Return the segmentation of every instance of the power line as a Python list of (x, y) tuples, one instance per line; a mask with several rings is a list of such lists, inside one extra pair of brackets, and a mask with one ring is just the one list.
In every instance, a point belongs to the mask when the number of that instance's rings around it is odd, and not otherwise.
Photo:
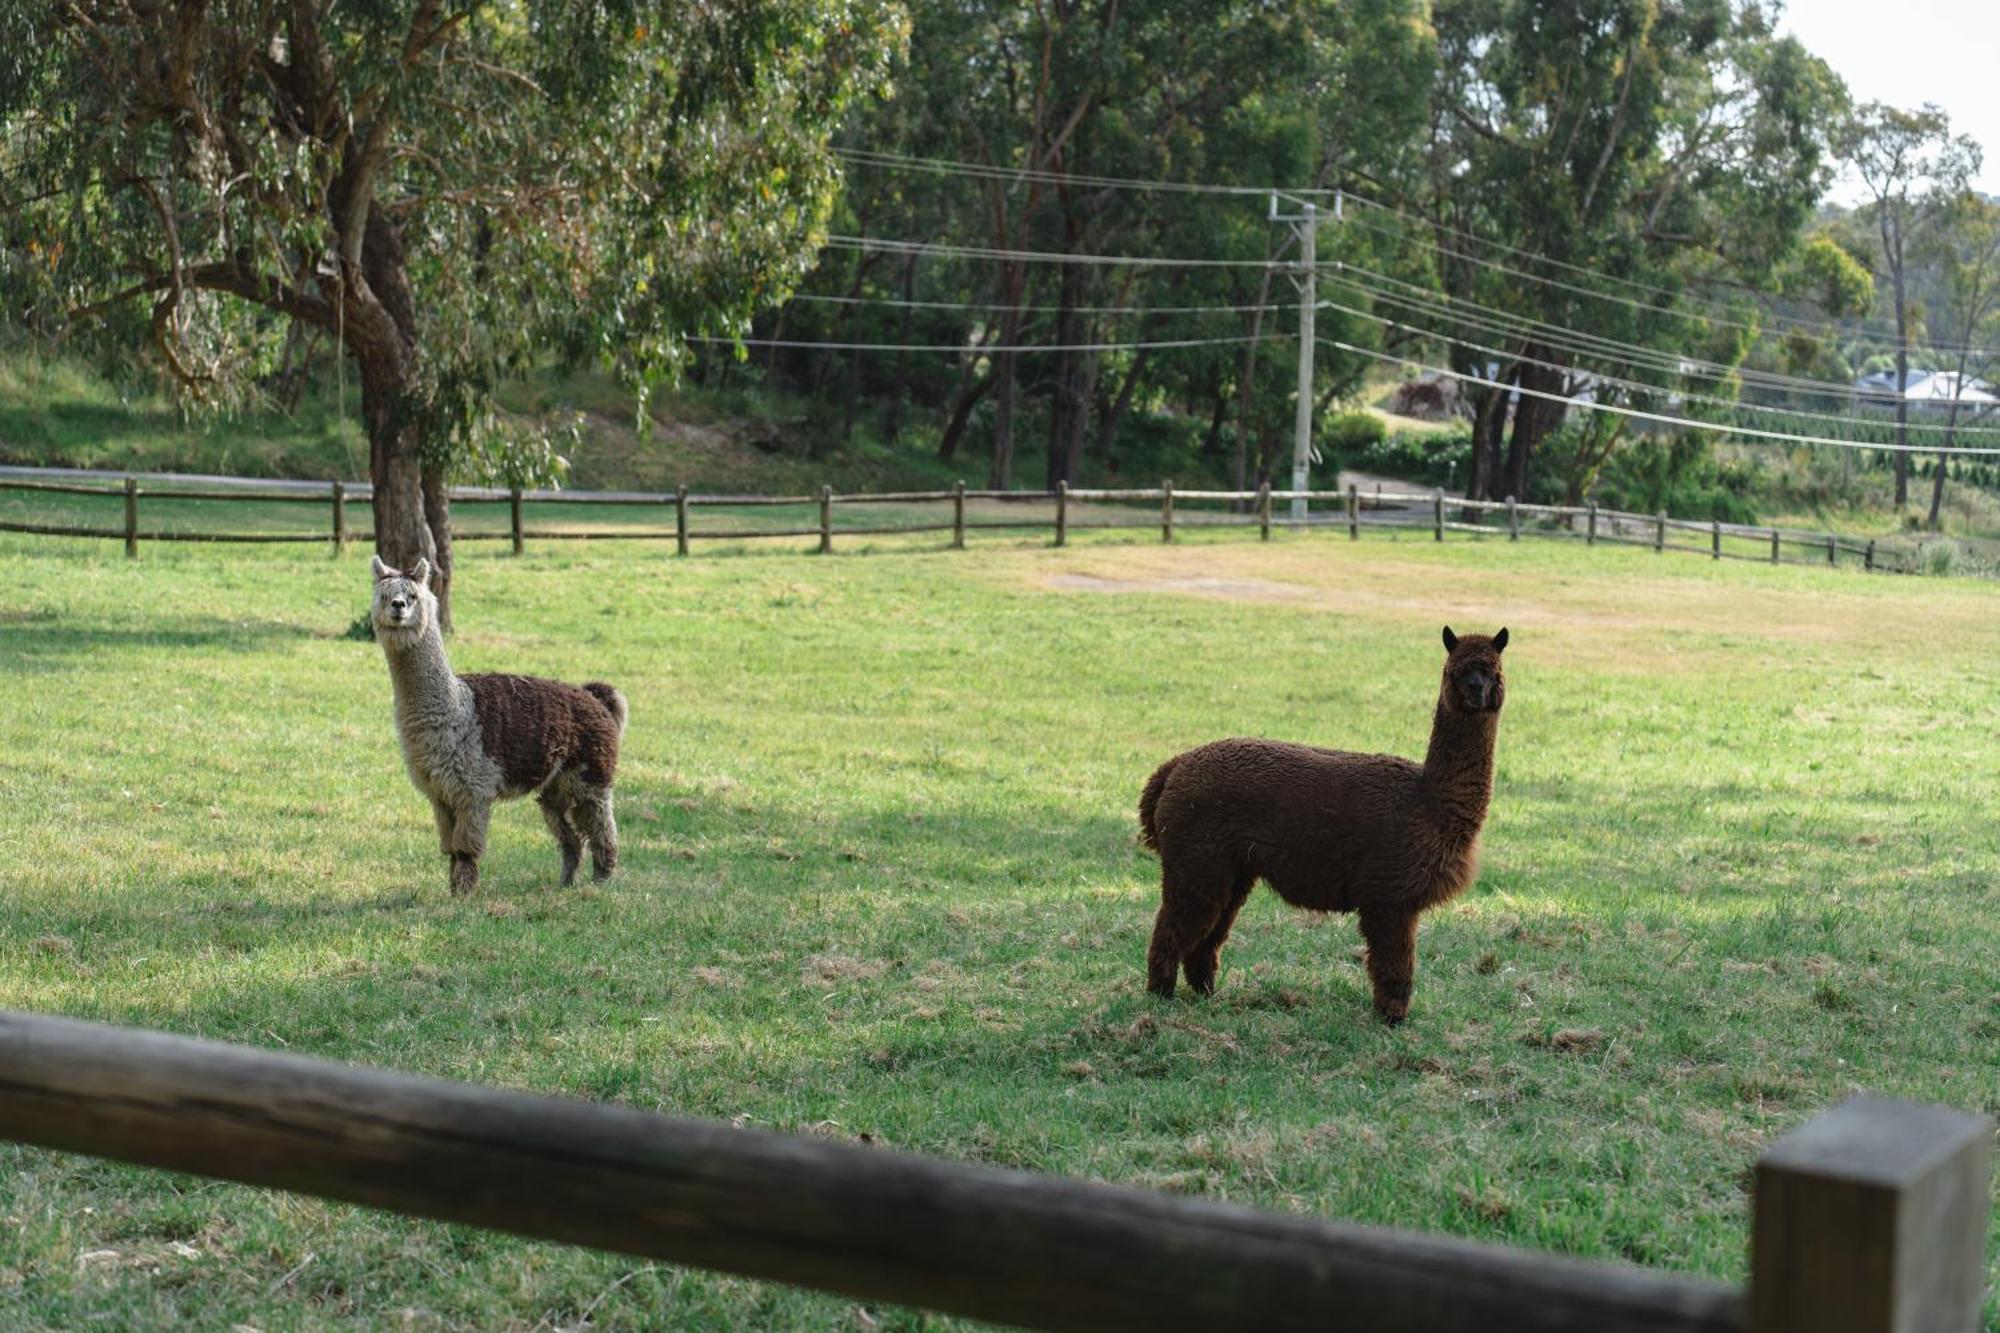
[[(1731, 412), (1772, 414), (1840, 424), (1888, 426), (1894, 423), (1880, 418), (1860, 418), (1744, 403), (1715, 396), (1629, 380), (1583, 367), (1548, 361), (1445, 335), (1332, 301), (1322, 301), (1320, 305), (1391, 327), (1506, 359), (1524, 362), (1553, 370), (1581, 374), (1600, 384), (1645, 393), (1707, 403)], [(2000, 435), (2000, 427), (1952, 426), (1955, 435)], [(1927, 432), (1947, 429), (1938, 423), (1910, 423)]]
[[(1337, 261), (1333, 267), (1349, 282), (1373, 298), (1408, 308), (1430, 310), (1435, 304), (1455, 308), (1443, 317), (1531, 337), (1584, 354), (1610, 356), (1640, 365), (1650, 360), (1657, 362), (1656, 368), (1684, 374), (1686, 366), (1703, 369), (1706, 377), (1720, 380), (1736, 378), (1774, 388), (1829, 397), (1852, 398), (1853, 387), (1834, 382), (1726, 365), (1687, 355), (1604, 337), (1431, 290), (1354, 264)], [(1498, 323), (1488, 323), (1459, 314), (1456, 306), (1483, 313)], [(1416, 294), (1415, 299), (1383, 294), (1373, 283)]]
[[(1565, 396), (1496, 381), (1488, 378), (1415, 362), (1423, 370), (1457, 380), (1559, 403), (1571, 408), (1606, 413), (1725, 435), (1807, 445), (1821, 445), (1854, 450), (1935, 454), (1951, 456), (2000, 457), (2000, 447), (1950, 447), (1877, 443), (1787, 433), (1711, 422), (1607, 404), (1578, 402)], [(1331, 339), (1323, 339), (1327, 344), (1347, 352), (1384, 363), (1410, 364), (1407, 359)]]
[(1259, 343), (1292, 336), (1286, 332), (1268, 334), (1173, 340), (1063, 344), (1026, 344), (993, 346), (971, 343), (955, 345), (845, 342), (802, 340), (688, 336), (683, 341), (702, 344), (755, 347), (774, 347), (848, 351), (930, 352), (944, 354), (985, 356), (996, 353), (1026, 353), (1151, 350)]
[(1142, 256), (1063, 253), (893, 240), (884, 238), (831, 235), (827, 241), (828, 246), (835, 248), (976, 259), (1106, 266), (1123, 265), (1166, 268), (1240, 268), (1263, 269), (1285, 266), (1269, 260), (1206, 259), (1164, 256)]
[(1044, 169), (961, 162), (860, 149), (835, 148), (836, 155), (860, 165), (920, 170), (935, 174), (985, 180), (1030, 181), (1149, 192), (1223, 196), (1265, 197), (1274, 193), (1296, 197), (1333, 197), (1340, 192), (1325, 187), (1237, 186), (1191, 182), (1175, 182), (1049, 171)]
[[(1135, 179), (961, 162), (860, 149), (836, 149), (837, 155), (861, 165), (915, 170), (973, 179), (1029, 180), (1160, 193), (1250, 197), (1284, 196), (1346, 200), (1398, 217), (1415, 226), (1447, 232), (1468, 241), (1582, 276), (1714, 310), (1725, 309), (1712, 299), (1616, 275), (1558, 259), (1442, 223), (1433, 223), (1390, 205), (1346, 190), (1323, 187), (1242, 186)], [(1416, 241), (1436, 251), (1528, 281), (1538, 282), (1574, 294), (1662, 314), (1681, 313), (1642, 301), (1570, 283), (1446, 247), (1421, 236)], [(1889, 335), (1844, 329), (1836, 323), (1788, 316), (1772, 310), (1770, 319), (1789, 330), (1818, 332), (1885, 350), (1895, 347)], [(1720, 314), (1705, 314), (1697, 317), (1756, 335), (1781, 331)], [(1984, 356), (2000, 356), (2000, 349), (1933, 343), (1927, 349), (1942, 352), (1966, 351)], [(1779, 295), (1745, 286), (1741, 289), (1762, 298)], [(1375, 231), (1401, 235), (1377, 224), (1359, 223)], [(1225, 263), (1255, 261), (1207, 261)]]
[[(1896, 344), (1885, 334), (1870, 334), (1866, 329), (1848, 330), (1827, 321), (1800, 319), (1770, 311), (1771, 320), (1789, 327), (1774, 328), (1737, 319), (1725, 314), (1707, 314), (1664, 307), (1649, 301), (1597, 290), (1474, 255), (1423, 237), (1408, 238), (1400, 230), (1355, 219), (1356, 226), (1410, 240), (1431, 250), (1518, 279), (1537, 283), (1565, 292), (1657, 314), (1672, 316), (1693, 316), (1715, 324), (1758, 335), (1780, 332), (1813, 332), (1882, 349), (1892, 349)], [(1716, 302), (1684, 292), (1635, 282), (1524, 251), (1536, 262), (1562, 266), (1605, 281), (1628, 283), (1641, 290), (1710, 310), (1727, 309)], [(1987, 353), (1992, 349), (1933, 343), (1928, 346), (1937, 351)]]
[(1070, 311), (1080, 313), (1132, 314), (1146, 315), (1273, 312), (1298, 310), (1298, 303), (1275, 303), (1189, 306), (1079, 305), (1065, 306), (1051, 305), (932, 301), (871, 297), (853, 297), (800, 293), (792, 296), (789, 301), (845, 305), (876, 305), (889, 307), (1002, 312), (1010, 310), (1026, 313)]

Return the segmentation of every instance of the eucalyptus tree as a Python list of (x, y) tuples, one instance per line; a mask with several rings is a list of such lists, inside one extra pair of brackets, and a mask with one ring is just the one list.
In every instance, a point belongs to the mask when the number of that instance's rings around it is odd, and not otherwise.
[[(1906, 394), (1913, 334), (1909, 293), (1911, 251), (1962, 194), (1968, 181), (1977, 174), (1981, 159), (1980, 147), (1968, 137), (1951, 134), (1948, 115), (1930, 104), (1912, 112), (1873, 101), (1855, 110), (1840, 126), (1840, 154), (1851, 165), (1869, 194), (1869, 213), (1879, 246), (1876, 256), (1878, 272), (1887, 278), (1895, 326), (1896, 444), (1908, 445), (1908, 404)], [(1895, 504), (1900, 509), (1908, 500), (1909, 452), (1899, 447), (1894, 458)]]
[[(1967, 190), (1939, 213), (1915, 256), (1929, 280), (1924, 322), (1935, 365), (1949, 368), (1952, 387), (1941, 435), (1944, 450), (1957, 444), (1959, 427), (1967, 408), (1966, 395), (1974, 384), (1992, 375), (2000, 360), (2000, 266), (2000, 204)], [(1943, 453), (1937, 460), (1927, 521), (1932, 530), (1938, 530), (1951, 454)]]
[[(1536, 445), (1564, 417), (1564, 398), (1591, 363), (1559, 338), (1562, 330), (1736, 364), (1759, 332), (1760, 305), (1733, 283), (1758, 288), (1790, 255), (1828, 179), (1828, 127), (1845, 96), (1838, 79), (1792, 39), (1775, 36), (1769, 11), (1754, 0), (1440, 0), (1434, 9), (1440, 52), (1432, 94), (1427, 172), (1409, 195), (1432, 229), (1433, 280), (1445, 294), (1498, 308), (1519, 328), (1498, 357), (1460, 346), (1457, 368), (1522, 390), (1503, 451), (1508, 390), (1480, 390), (1472, 498), (1527, 494)], [(1673, 375), (1624, 367), (1611, 372), (1671, 391)], [(1435, 314), (1433, 325), (1475, 343), (1496, 340)]]
[(447, 485), (455, 467), (498, 447), (531, 480), (540, 450), (502, 448), (487, 401), (497, 378), (549, 357), (602, 362), (644, 388), (674, 370), (688, 334), (739, 332), (755, 304), (780, 292), (809, 264), (838, 179), (825, 142), (857, 92), (881, 87), (905, 24), (891, 0), (465, 0), (176, 0), (153, 3), (68, 0), (0, 8), (0, 122), (5, 132), (6, 299), (41, 328), (87, 336), (141, 321), (171, 374), (197, 399), (224, 400), (254, 374), (273, 327), (291, 321), (326, 331), (354, 361), (369, 444), (377, 551), (400, 568), (424, 555), (440, 573), (447, 617), (451, 558)]

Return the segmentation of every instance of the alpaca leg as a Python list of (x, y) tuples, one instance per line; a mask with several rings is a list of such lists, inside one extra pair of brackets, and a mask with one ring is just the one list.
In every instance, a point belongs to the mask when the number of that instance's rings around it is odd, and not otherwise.
[(1202, 995), (1212, 994), (1219, 967), (1219, 953), (1231, 930), (1234, 922), (1254, 883), (1254, 876), (1239, 876), (1232, 886), (1229, 898), (1216, 924), (1193, 948), (1184, 959), (1186, 978), (1190, 988)]
[(1148, 990), (1162, 998), (1172, 998), (1183, 960), (1211, 933), (1222, 916), (1230, 883), (1229, 872), (1221, 867), (1177, 864), (1163, 868), (1162, 899), (1148, 951)]
[(1367, 945), (1367, 964), (1374, 991), (1374, 1004), (1378, 1014), (1392, 1026), (1401, 1023), (1408, 1013), (1413, 984), (1417, 919), (1414, 914), (1399, 912), (1371, 912), (1364, 909), (1359, 922)]
[(581, 859), (583, 840), (577, 829), (568, 804), (546, 789), (536, 797), (546, 824), (559, 844), (561, 856), (561, 885), (566, 888), (572, 884)]
[(476, 890), (479, 877), (479, 861), (484, 852), (491, 811), (491, 804), (482, 802), (473, 804), (457, 812), (452, 838), (451, 890), (456, 895), (468, 894)]
[(454, 812), (448, 803), (433, 797), (431, 801), (438, 835), (441, 854), (449, 857), (453, 853), (452, 837), (456, 819)]
[(600, 882), (609, 878), (615, 869), (618, 857), (617, 831), (613, 812), (611, 788), (580, 786), (574, 814), (582, 834), (590, 845), (593, 868), (593, 879)]

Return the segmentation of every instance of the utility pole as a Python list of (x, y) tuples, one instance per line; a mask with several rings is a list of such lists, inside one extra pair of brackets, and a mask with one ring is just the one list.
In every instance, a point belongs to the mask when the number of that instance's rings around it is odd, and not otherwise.
[[(1319, 211), (1315, 203), (1302, 201), (1300, 215), (1279, 215), (1277, 193), (1271, 194), (1270, 221), (1291, 223), (1300, 243), (1300, 265), (1293, 282), (1300, 296), (1299, 363), (1292, 484), (1291, 519), (1302, 522), (1307, 516), (1307, 503), (1302, 493), (1310, 486), (1310, 464), (1317, 459), (1312, 443), (1312, 419), (1314, 404), (1314, 365), (1316, 297), (1316, 244)], [(1335, 217), (1340, 217), (1339, 199), (1336, 195)]]

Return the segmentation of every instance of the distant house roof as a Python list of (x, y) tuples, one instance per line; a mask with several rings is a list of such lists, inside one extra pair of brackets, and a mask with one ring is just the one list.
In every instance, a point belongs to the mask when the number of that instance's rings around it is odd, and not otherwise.
[[(1990, 408), (2000, 404), (2000, 392), (1984, 380), (1968, 379), (1961, 390), (1958, 373), (1913, 369), (1904, 376), (1901, 397), (1913, 404), (1928, 408), (1947, 409), (1955, 399), (1963, 407)], [(1893, 370), (1874, 372), (1858, 377), (1854, 385), (1865, 397), (1892, 402), (1897, 398), (1897, 376)]]

